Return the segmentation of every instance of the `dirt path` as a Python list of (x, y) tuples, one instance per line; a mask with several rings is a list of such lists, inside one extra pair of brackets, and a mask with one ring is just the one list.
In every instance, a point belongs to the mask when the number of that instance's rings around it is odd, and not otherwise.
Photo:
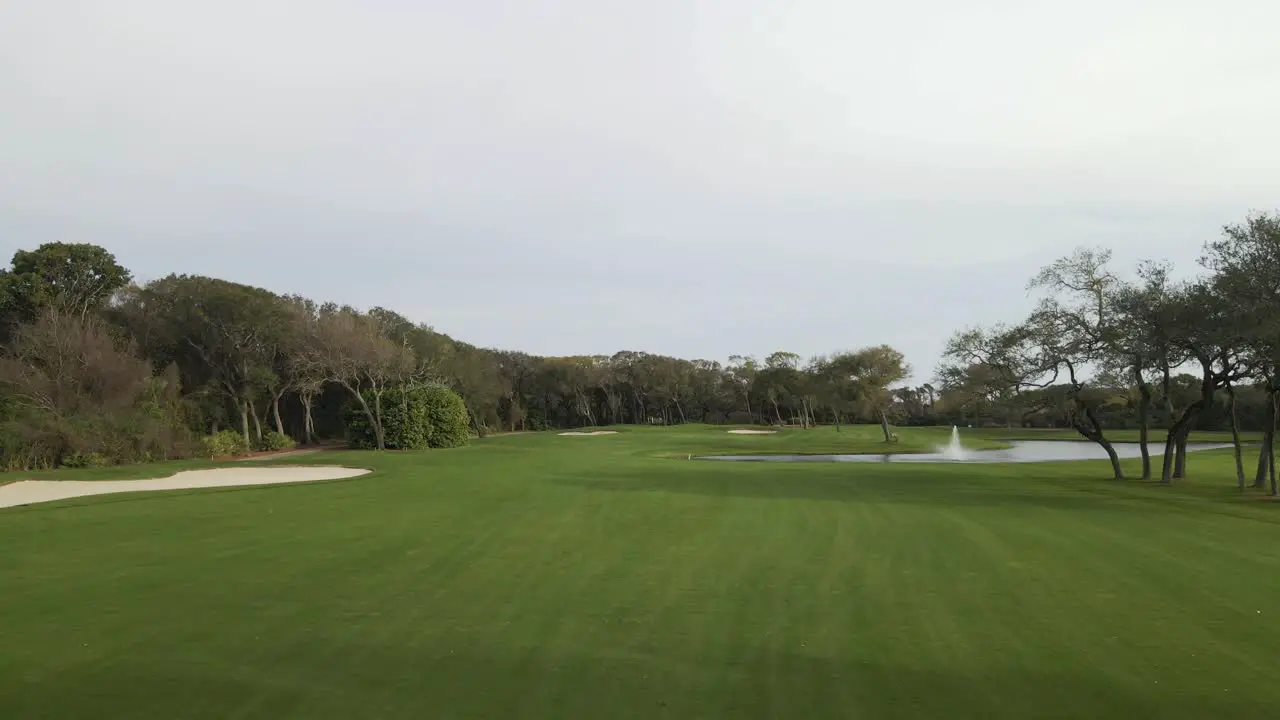
[(235, 458), (234, 462), (257, 461), (273, 460), (279, 458), (289, 457), (312, 454), (320, 452), (327, 448), (305, 448), (275, 452), (268, 452), (253, 454), (243, 457)]

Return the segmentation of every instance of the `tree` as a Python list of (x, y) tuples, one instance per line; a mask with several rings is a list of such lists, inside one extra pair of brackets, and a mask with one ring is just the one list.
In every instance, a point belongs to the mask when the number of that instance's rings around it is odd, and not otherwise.
[(810, 361), (808, 370), (817, 399), (831, 412), (836, 431), (840, 433), (842, 420), (852, 402), (854, 369), (847, 353), (830, 356), (817, 356)]
[(329, 306), (321, 309), (317, 327), (317, 343), (321, 366), (325, 368), (329, 380), (343, 387), (360, 407), (373, 431), (377, 450), (386, 449), (382, 402), (383, 394), (396, 383), (411, 380), (416, 361), (411, 350), (387, 337), (379, 317), (360, 314), (350, 307), (338, 308)]
[(747, 415), (754, 417), (750, 399), (759, 370), (757, 361), (751, 356), (734, 355), (729, 357), (728, 374), (728, 380), (730, 384), (742, 398)]
[[(763, 389), (764, 396), (773, 407), (777, 424), (782, 425), (786, 424), (780, 406), (780, 402), (789, 405), (793, 399), (800, 396), (800, 379), (799, 366), (800, 356), (794, 353), (783, 351), (776, 351), (766, 358), (764, 368), (757, 371), (756, 380)], [(789, 407), (788, 417), (792, 414)]]
[[(280, 392), (293, 390), (303, 408), (303, 437), (306, 444), (311, 444), (317, 439), (314, 418), (315, 405), (329, 381), (320, 331), (319, 308), (309, 299), (294, 296), (286, 298), (290, 330), (288, 343), (280, 360), (283, 366), (281, 375), (286, 379)], [(280, 393), (273, 399), (278, 432), (284, 434), (279, 407)]]
[(501, 401), (505, 408), (504, 414), (510, 431), (526, 429), (525, 392), (535, 372), (533, 359), (523, 353), (511, 351), (496, 351), (495, 355), (496, 369), (502, 388)]
[[(1221, 318), (1241, 354), (1246, 373), (1253, 376), (1266, 390), (1270, 408), (1254, 483), (1254, 487), (1263, 487), (1270, 475), (1273, 495), (1277, 493), (1274, 477), (1274, 452), (1277, 414), (1280, 407), (1280, 299), (1280, 214), (1252, 213), (1242, 223), (1224, 226), (1222, 238), (1207, 245), (1200, 263), (1212, 271), (1213, 294), (1220, 300), (1220, 307), (1230, 309)], [(1228, 381), (1223, 382), (1234, 401), (1234, 390)], [(1238, 465), (1239, 482), (1243, 485), (1243, 468)]]
[(833, 362), (846, 376), (856, 394), (856, 402), (864, 413), (879, 420), (886, 444), (894, 439), (889, 426), (888, 411), (893, 399), (890, 387), (906, 378), (910, 373), (910, 368), (901, 352), (887, 345), (866, 348), (837, 357)]
[(1139, 282), (1120, 285), (1113, 297), (1115, 316), (1112, 331), (1114, 350), (1103, 363), (1120, 372), (1128, 372), (1138, 392), (1137, 414), (1144, 480), (1152, 477), (1151, 460), (1148, 446), (1153, 395), (1149, 374), (1157, 374), (1162, 380), (1163, 395), (1167, 405), (1172, 396), (1170, 384), (1172, 369), (1182, 364), (1185, 358), (1183, 350), (1174, 341), (1175, 303), (1181, 289), (1170, 282), (1171, 269), (1167, 264), (1146, 262), (1138, 267)]
[(472, 425), (481, 438), (488, 433), (488, 423), (490, 419), (500, 424), (497, 414), (497, 407), (503, 394), (502, 383), (493, 354), (459, 342), (449, 357), (445, 373), (448, 377), (450, 385), (460, 394), (471, 419)]
[(92, 312), (102, 307), (110, 296), (130, 283), (130, 273), (118, 263), (113, 255), (101, 247), (89, 244), (70, 244), (57, 242), (44, 244), (32, 251), (20, 250), (14, 253), (10, 270), (0, 272), (0, 308), (11, 322), (32, 322), (45, 310), (53, 310), (65, 315), (85, 318)]
[(182, 430), (176, 373), (171, 371), (155, 378), (148, 363), (134, 354), (132, 345), (116, 339), (102, 320), (47, 307), (34, 322), (19, 327), (0, 359), (0, 386), (5, 392), (5, 466), (28, 469), (74, 463), (90, 464), (88, 457), (102, 463), (126, 462), (149, 456), (163, 459), (181, 454), (186, 437)]
[[(1237, 342), (1236, 330), (1231, 318), (1236, 312), (1224, 297), (1215, 292), (1211, 284), (1200, 282), (1185, 286), (1170, 304), (1171, 310), (1174, 342), (1182, 348), (1189, 360), (1199, 366), (1199, 388), (1193, 399), (1174, 418), (1168, 432), (1162, 468), (1162, 483), (1170, 483), (1175, 478), (1185, 477), (1187, 470), (1187, 441), (1202, 412), (1213, 405), (1216, 391), (1247, 376)], [(1163, 387), (1168, 410), (1173, 411), (1171, 386), (1166, 372)]]
[(955, 333), (945, 346), (941, 362), (936, 372), (937, 378), (952, 405), (972, 409), (976, 415), (990, 414), (1003, 419), (1005, 425), (1011, 426), (1015, 416), (1022, 425), (1029, 414), (1044, 408), (1044, 396), (1033, 399), (1026, 392), (1037, 386), (1032, 375), (1034, 371), (1021, 352), (1025, 334), (1021, 328), (1015, 329), (1001, 323), (989, 328), (969, 328)]
[(1116, 451), (1105, 435), (1104, 428), (1098, 417), (1098, 395), (1090, 392), (1082, 373), (1085, 365), (1105, 363), (1117, 354), (1116, 315), (1115, 297), (1121, 281), (1106, 267), (1111, 257), (1109, 250), (1080, 248), (1071, 255), (1061, 258), (1041, 270), (1028, 285), (1029, 289), (1042, 289), (1046, 294), (1025, 325), (1025, 337), (1034, 359), (1031, 364), (1042, 376), (1051, 376), (1050, 383), (1066, 370), (1067, 386), (1072, 406), (1068, 421), (1084, 437), (1100, 445), (1108, 455), (1116, 480), (1124, 477)]
[(148, 354), (161, 363), (175, 362), (193, 387), (203, 387), (229, 401), (240, 415), (240, 430), (251, 447), (250, 418), (254, 420), (261, 436), (255, 397), (276, 382), (275, 364), (281, 345), (289, 332), (289, 313), (281, 298), (263, 289), (200, 276), (172, 275), (150, 284), (136, 295), (135, 306), (128, 314), (136, 327), (146, 322), (146, 331), (134, 335), (145, 338)]
[[(420, 450), (430, 448), (449, 448), (463, 446), (469, 437), (467, 413), (462, 400), (454, 391), (439, 385), (411, 382), (386, 389), (382, 399), (384, 406), (380, 417), (383, 449)], [(358, 406), (350, 406), (347, 410), (348, 433), (353, 447), (378, 448), (378, 430), (370, 424), (370, 417)]]

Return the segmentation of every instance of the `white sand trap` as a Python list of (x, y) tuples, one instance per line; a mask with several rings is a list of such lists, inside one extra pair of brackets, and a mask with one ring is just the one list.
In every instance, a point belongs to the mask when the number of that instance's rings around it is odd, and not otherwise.
[(591, 432), (564, 432), (558, 434), (561, 436), (590, 436), (613, 435), (618, 434), (617, 431), (595, 431)]
[(185, 471), (166, 478), (111, 481), (22, 481), (0, 486), (0, 508), (87, 496), (128, 492), (263, 485), (349, 478), (370, 473), (368, 469), (318, 466), (295, 466), (290, 467), (231, 468)]
[(770, 430), (740, 429), (735, 429), (727, 431), (729, 434), (746, 435), (763, 435), (776, 434), (778, 431)]

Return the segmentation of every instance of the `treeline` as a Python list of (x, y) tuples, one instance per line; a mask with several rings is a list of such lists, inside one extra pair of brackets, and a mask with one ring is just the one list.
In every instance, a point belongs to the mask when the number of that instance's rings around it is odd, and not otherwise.
[(460, 397), (472, 434), (609, 424), (736, 423), (812, 424), (869, 421), (880, 423), (887, 443), (894, 438), (889, 425), (903, 416), (900, 398), (890, 388), (910, 373), (902, 354), (882, 345), (810, 359), (779, 351), (762, 360), (736, 356), (727, 364), (632, 351), (592, 357), (545, 357), (468, 345), (382, 307), (364, 311), (207, 277), (174, 274), (140, 286), (107, 250), (93, 245), (54, 243), (15, 253), (11, 267), (0, 275), (3, 353), (0, 359), (0, 464), (10, 470), (179, 458), (198, 452), (203, 439), (238, 434), (243, 448), (279, 448), (284, 436), (308, 443), (342, 439), (378, 447), (400, 447), (386, 436), (404, 437), (403, 427), (388, 428), (408, 411), (394, 404), (425, 396), (413, 388), (447, 387)]
[[(1170, 449), (1159, 475), (1166, 483), (1186, 474), (1186, 441), (1192, 429), (1262, 430), (1266, 449), (1252, 473), (1255, 486), (1275, 481), (1272, 450), (1280, 384), (1280, 218), (1259, 214), (1224, 229), (1223, 237), (1206, 245), (1200, 277), (1175, 282), (1167, 264), (1142, 263), (1129, 280), (1111, 271), (1106, 250), (1080, 250), (1042, 270), (1029, 284), (1044, 295), (1036, 310), (1017, 323), (962, 330), (951, 339), (933, 383), (901, 386), (911, 372), (901, 352), (883, 345), (807, 358), (781, 350), (761, 359), (734, 355), (725, 363), (626, 350), (607, 356), (543, 357), (470, 345), (382, 307), (364, 311), (207, 277), (174, 274), (140, 286), (109, 252), (95, 245), (54, 243), (15, 253), (0, 285), (0, 467), (26, 469), (184, 457), (199, 452), (210, 435), (239, 435), (238, 447), (257, 448), (341, 440), (382, 449), (438, 433), (405, 420), (454, 406), (429, 388), (445, 388), (458, 396), (471, 435), (613, 424), (738, 423), (810, 426), (864, 421), (880, 424), (886, 443), (895, 440), (891, 425), (959, 425), (1074, 428), (1112, 453), (1108, 431), (1168, 429)], [(429, 398), (433, 407), (409, 411), (407, 398)], [(1152, 462), (1145, 458), (1142, 475), (1153, 476)]]
[[(950, 339), (938, 376), (942, 394), (953, 407), (982, 419), (1007, 424), (1033, 424), (1047, 417), (1057, 418), (1108, 451), (1116, 478), (1124, 477), (1107, 432), (1118, 427), (1136, 427), (1145, 439), (1152, 427), (1168, 428), (1166, 449), (1158, 475), (1163, 483), (1187, 475), (1187, 437), (1193, 429), (1229, 429), (1235, 438), (1237, 483), (1242, 490), (1248, 481), (1238, 432), (1246, 428), (1264, 431), (1263, 449), (1252, 472), (1252, 484), (1276, 492), (1274, 441), (1280, 391), (1280, 215), (1258, 213), (1224, 229), (1221, 237), (1204, 245), (1198, 277), (1177, 282), (1168, 263), (1143, 262), (1128, 279), (1111, 270), (1109, 250), (1082, 248), (1042, 269), (1027, 285), (1042, 296), (1036, 309), (1018, 323), (966, 329)], [(1152, 459), (1144, 453), (1142, 477), (1153, 477)]]

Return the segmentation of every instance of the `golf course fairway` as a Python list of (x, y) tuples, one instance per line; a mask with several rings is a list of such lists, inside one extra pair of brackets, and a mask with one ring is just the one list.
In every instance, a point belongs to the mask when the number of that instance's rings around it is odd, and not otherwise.
[[(612, 435), (515, 434), (473, 441), (467, 448), (417, 453), (333, 451), (276, 462), (370, 468), (363, 477), (313, 483), (101, 495), (0, 510), (0, 718), (1042, 718), (1258, 718), (1280, 709), (1280, 506), (1256, 491), (1239, 495), (1230, 450), (1193, 454), (1188, 478), (1169, 488), (1138, 480), (1112, 481), (1106, 462), (1084, 461), (1019, 465), (736, 463), (689, 460), (689, 456), (753, 452), (881, 452), (877, 427), (790, 429), (771, 435), (730, 435), (724, 427), (620, 428)], [(926, 449), (945, 441), (950, 429), (902, 430), (900, 450)], [(40, 479), (123, 479), (127, 469), (40, 474)], [(142, 477), (172, 474), (173, 468), (141, 466)], [(973, 433), (973, 446), (991, 446), (994, 435)]]

